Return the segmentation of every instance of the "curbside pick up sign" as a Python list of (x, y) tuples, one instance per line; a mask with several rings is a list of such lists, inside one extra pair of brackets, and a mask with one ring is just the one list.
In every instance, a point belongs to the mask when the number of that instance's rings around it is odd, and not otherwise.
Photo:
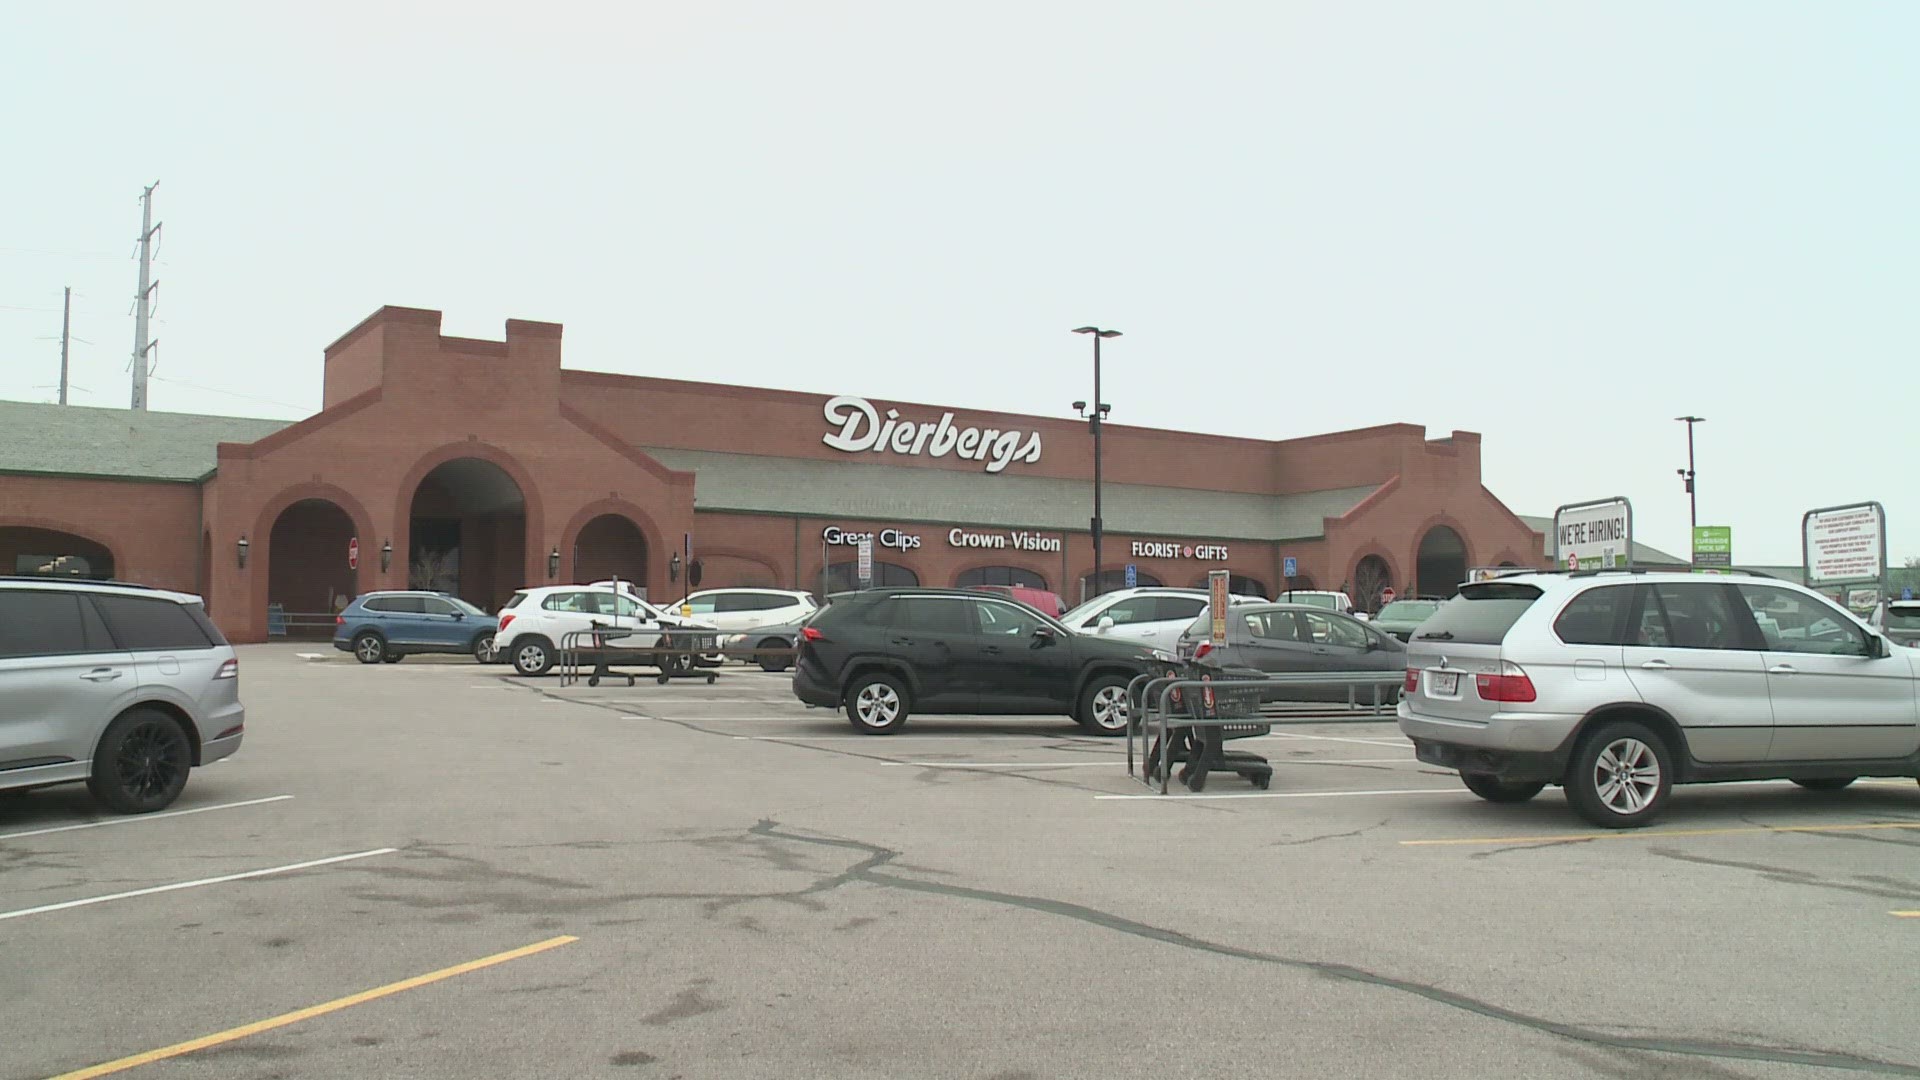
[(1623, 498), (1561, 507), (1555, 514), (1554, 527), (1556, 566), (1568, 570), (1626, 568), (1631, 565), (1632, 514), (1629, 502)]

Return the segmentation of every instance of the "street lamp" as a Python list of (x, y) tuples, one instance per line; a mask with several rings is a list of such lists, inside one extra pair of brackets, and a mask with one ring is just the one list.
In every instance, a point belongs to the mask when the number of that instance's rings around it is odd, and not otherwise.
[(1076, 413), (1088, 419), (1094, 446), (1094, 510), (1091, 522), (1091, 533), (1093, 552), (1093, 592), (1097, 596), (1101, 590), (1103, 521), (1102, 514), (1102, 422), (1112, 407), (1101, 400), (1101, 340), (1121, 336), (1121, 332), (1084, 325), (1073, 333), (1091, 335), (1094, 347), (1094, 388), (1092, 409), (1089, 414), (1087, 402), (1075, 402)]
[[(1688, 445), (1688, 467), (1677, 471), (1683, 480), (1685, 491), (1689, 495), (1690, 507), (1690, 527), (1697, 528), (1697, 500), (1694, 463), (1694, 425), (1704, 421), (1703, 417), (1688, 415), (1674, 418), (1679, 422), (1687, 423)], [(1690, 534), (1689, 544), (1693, 543)]]

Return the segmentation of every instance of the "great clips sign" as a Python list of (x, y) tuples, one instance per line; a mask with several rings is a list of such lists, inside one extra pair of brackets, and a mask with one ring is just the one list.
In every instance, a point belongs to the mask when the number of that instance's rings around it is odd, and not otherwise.
[(1042, 441), (1038, 432), (955, 426), (953, 412), (943, 413), (937, 422), (902, 419), (898, 409), (887, 409), (883, 414), (864, 398), (837, 395), (824, 404), (824, 418), (834, 429), (821, 439), (826, 445), (846, 453), (872, 452), (941, 458), (952, 454), (961, 459), (983, 462), (986, 473), (1000, 473), (1012, 462), (1036, 463), (1041, 459)]

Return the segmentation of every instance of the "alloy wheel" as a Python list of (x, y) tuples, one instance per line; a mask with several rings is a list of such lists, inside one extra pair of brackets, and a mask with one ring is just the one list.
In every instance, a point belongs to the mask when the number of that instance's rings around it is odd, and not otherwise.
[(1093, 696), (1091, 703), (1092, 718), (1097, 726), (1105, 730), (1116, 731), (1123, 729), (1127, 723), (1126, 687), (1108, 686), (1100, 689)]
[(901, 703), (898, 693), (890, 686), (883, 683), (872, 683), (862, 688), (856, 698), (856, 711), (862, 723), (875, 727), (883, 727), (893, 722), (899, 715)]
[(371, 664), (383, 659), (385, 650), (384, 645), (378, 638), (367, 636), (360, 639), (356, 646), (356, 655), (362, 662)]
[(134, 799), (145, 800), (171, 790), (187, 770), (189, 763), (188, 745), (178, 727), (156, 719), (135, 726), (121, 741), (115, 760), (115, 775), (123, 791)]
[(1638, 813), (1647, 807), (1656, 796), (1661, 782), (1660, 764), (1652, 749), (1636, 738), (1623, 737), (1610, 742), (1598, 756), (1595, 763), (1593, 781), (1596, 793), (1603, 804), (1615, 812), (1625, 815)]

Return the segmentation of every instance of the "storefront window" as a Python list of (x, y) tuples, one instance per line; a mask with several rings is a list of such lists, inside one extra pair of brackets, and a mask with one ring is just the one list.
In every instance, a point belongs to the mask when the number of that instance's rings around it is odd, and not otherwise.
[[(1251, 596), (1265, 599), (1271, 596), (1264, 583), (1256, 579), (1238, 574), (1231, 574), (1229, 578), (1229, 593), (1236, 595)], [(1194, 582), (1194, 588), (1210, 588), (1210, 575), (1203, 575)]]
[[(1082, 580), (1085, 591), (1084, 595), (1090, 597), (1128, 587), (1124, 570), (1115, 569), (1101, 572), (1097, 575), (1087, 575)], [(1164, 583), (1155, 576), (1144, 571), (1138, 571), (1134, 585), (1138, 587), (1155, 587), (1160, 586)]]
[[(876, 587), (910, 587), (919, 585), (920, 581), (916, 572), (904, 566), (876, 560), (872, 565), (872, 585)], [(858, 578), (858, 562), (848, 561), (831, 564), (828, 568), (826, 590), (830, 593), (853, 591), (861, 587)]]
[(958, 575), (955, 583), (957, 587), (969, 587), (986, 585), (1021, 586), (1042, 590), (1047, 588), (1046, 580), (1042, 575), (1022, 567), (1006, 566), (992, 566), (970, 569)]

